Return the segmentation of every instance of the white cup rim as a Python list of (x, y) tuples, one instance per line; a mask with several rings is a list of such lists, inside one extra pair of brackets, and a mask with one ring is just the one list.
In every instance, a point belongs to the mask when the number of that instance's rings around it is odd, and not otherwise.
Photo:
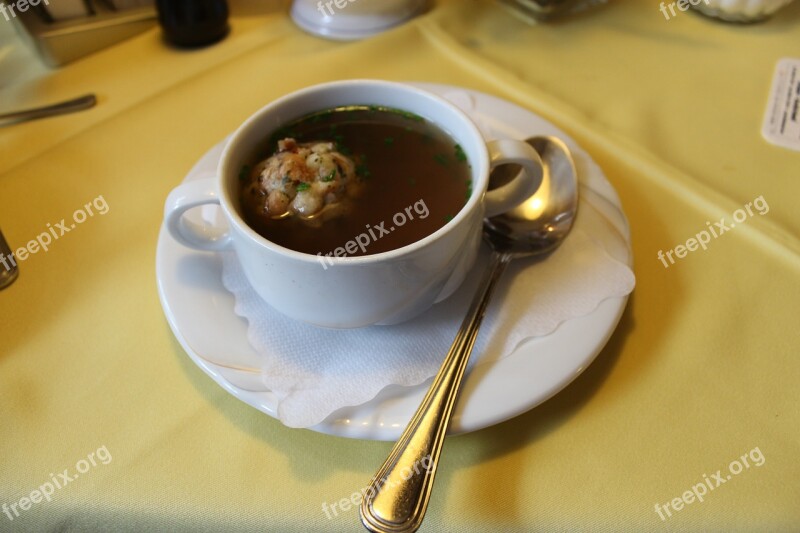
[[(406, 83), (371, 79), (354, 79), (329, 82), (310, 86), (290, 93), (270, 102), (246, 119), (231, 136), (224, 149), (217, 168), (217, 184), (220, 204), (229, 222), (233, 222), (237, 229), (259, 245), (292, 259), (308, 262), (320, 263), (320, 256), (287, 248), (271, 241), (254, 230), (233, 207), (235, 203), (229, 196), (225, 174), (234, 144), (255, 129), (264, 118), (289, 102), (319, 92), (366, 85), (378, 88), (406, 91), (420, 98), (428, 99), (458, 118), (467, 135), (477, 140), (478, 153), (466, 153), (472, 168), (472, 190), (469, 198), (454, 217), (434, 232), (418, 240), (404, 246), (383, 252), (361, 256), (325, 257), (334, 261), (334, 265), (362, 265), (394, 260), (415, 252), (438, 240), (465, 221), (469, 215), (479, 204), (488, 186), (489, 160), (487, 142), (471, 119), (458, 107), (440, 96)], [(453, 134), (416, 109), (402, 109), (420, 115), (441, 129), (451, 138)], [(308, 109), (303, 114), (312, 113), (321, 109)], [(228, 179), (236, 179), (232, 172)], [(354, 101), (352, 105), (363, 103)]]

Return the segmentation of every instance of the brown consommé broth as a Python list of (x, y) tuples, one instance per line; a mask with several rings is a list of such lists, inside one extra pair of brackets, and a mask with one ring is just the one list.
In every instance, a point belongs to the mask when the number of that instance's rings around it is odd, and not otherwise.
[[(348, 211), (315, 227), (295, 217), (273, 219), (261, 213), (243, 212), (246, 222), (263, 237), (283, 247), (315, 255), (333, 252), (372, 227), (372, 236), (364, 254), (359, 250), (346, 256), (370, 255), (396, 249), (417, 241), (435, 232), (455, 216), (465, 204), (471, 193), (471, 170), (465, 153), (448, 134), (422, 117), (405, 111), (373, 106), (349, 106), (314, 113), (298, 119), (272, 134), (264, 150), (251, 165), (274, 154), (279, 140), (290, 137), (300, 142), (332, 141), (337, 150), (355, 161), (359, 192)], [(401, 217), (393, 218), (396, 213), (402, 213), (407, 220), (400, 226)], [(386, 233), (375, 230), (382, 222)], [(429, 212), (423, 219), (424, 212), (423, 207)]]

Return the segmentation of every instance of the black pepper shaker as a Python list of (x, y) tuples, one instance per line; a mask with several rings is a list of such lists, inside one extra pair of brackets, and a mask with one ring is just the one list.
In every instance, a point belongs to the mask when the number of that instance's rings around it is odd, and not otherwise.
[(227, 0), (156, 0), (156, 4), (160, 22), (167, 40), (176, 45), (183, 47), (196, 47), (213, 43), (223, 38), (229, 32), (228, 19), (229, 12)]

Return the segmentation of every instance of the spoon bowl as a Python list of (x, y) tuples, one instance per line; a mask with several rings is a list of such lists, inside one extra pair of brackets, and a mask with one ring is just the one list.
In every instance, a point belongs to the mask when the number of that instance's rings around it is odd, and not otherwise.
[[(416, 531), (422, 523), (432, 491), (433, 482), (444, 440), (470, 355), (482, 320), (498, 280), (511, 260), (519, 257), (542, 256), (555, 250), (570, 232), (577, 212), (578, 198), (577, 176), (571, 155), (564, 142), (552, 137), (534, 137), (526, 141), (538, 151), (544, 164), (543, 181), (538, 191), (514, 210), (484, 220), (483, 236), (493, 250), (489, 266), (452, 345), (421, 404), (381, 468), (377, 471), (365, 493), (360, 509), (362, 523), (370, 531), (377, 533), (400, 533)], [(490, 178), (501, 178), (510, 171), (499, 166)]]
[(533, 196), (512, 210), (485, 220), (484, 229), (485, 239), (495, 251), (525, 255), (544, 254), (555, 249), (571, 229), (577, 212), (578, 198), (578, 182), (574, 163), (568, 148), (560, 139), (553, 137), (534, 137), (526, 141), (541, 155), (544, 170), (542, 184)]

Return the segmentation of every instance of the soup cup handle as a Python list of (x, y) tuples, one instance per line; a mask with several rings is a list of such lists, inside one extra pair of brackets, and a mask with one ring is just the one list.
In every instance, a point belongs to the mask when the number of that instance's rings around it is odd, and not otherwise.
[(541, 184), (543, 176), (543, 166), (539, 155), (533, 147), (523, 141), (511, 140), (506, 139), (487, 142), (490, 159), (490, 168), (493, 169), (498, 166), (506, 164), (514, 164), (522, 166), (523, 170), (509, 183), (501, 187), (486, 192), (484, 201), (485, 207), (485, 216), (490, 217), (506, 212), (522, 203), (535, 193)]
[(188, 247), (206, 251), (221, 251), (231, 249), (232, 245), (230, 233), (216, 230), (208, 225), (201, 225), (188, 221), (184, 215), (187, 210), (209, 204), (220, 204), (215, 178), (208, 178), (185, 183), (175, 188), (168, 196), (165, 207), (165, 222), (170, 233), (175, 240)]

